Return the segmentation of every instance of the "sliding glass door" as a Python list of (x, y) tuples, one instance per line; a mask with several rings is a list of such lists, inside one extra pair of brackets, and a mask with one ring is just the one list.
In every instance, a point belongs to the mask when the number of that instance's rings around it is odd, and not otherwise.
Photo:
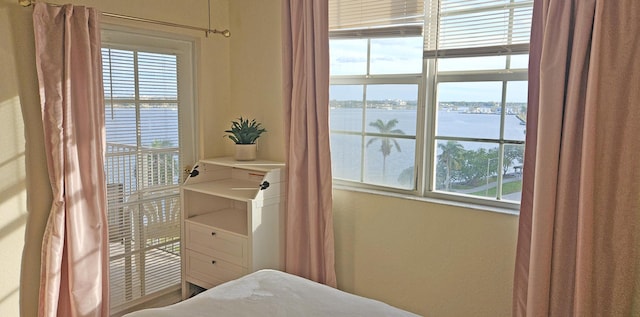
[(184, 177), (183, 167), (194, 160), (193, 119), (192, 46), (191, 42), (112, 31), (104, 31), (102, 52), (107, 150), (105, 164), (108, 186), (108, 215), (109, 225), (111, 301), (112, 311), (118, 311), (179, 288), (181, 280), (180, 263), (180, 204), (179, 187)]

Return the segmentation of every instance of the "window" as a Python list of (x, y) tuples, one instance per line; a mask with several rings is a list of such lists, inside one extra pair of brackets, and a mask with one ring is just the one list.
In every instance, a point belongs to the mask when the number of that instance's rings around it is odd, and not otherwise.
[[(417, 103), (421, 79), (422, 57), (422, 37), (408, 37), (397, 39), (349, 39), (335, 40), (330, 43), (333, 77), (330, 89), (330, 111), (332, 158), (334, 165), (334, 177), (357, 182), (409, 189), (415, 186), (412, 172), (403, 172), (410, 177), (401, 178), (402, 171), (412, 171), (415, 165)], [(353, 58), (343, 58), (339, 56), (353, 56)], [(396, 68), (398, 59), (402, 61)], [(382, 75), (375, 78), (371, 74)], [(346, 74), (340, 76), (334, 73)]]
[(105, 30), (103, 34), (102, 60), (106, 110), (105, 117), (107, 147), (105, 170), (107, 178), (108, 218), (109, 223), (111, 311), (120, 311), (148, 299), (179, 288), (181, 280), (180, 237), (180, 209), (179, 186), (183, 181), (182, 165), (193, 160), (193, 130), (189, 130), (193, 106), (191, 85), (191, 43), (187, 42)]
[(330, 109), (332, 160), (334, 177), (337, 183), (353, 186), (491, 205), (516, 208), (520, 199), (526, 116), (528, 45), (532, 7), (531, 0), (494, 0), (472, 1), (450, 0), (402, 1), (330, 0), (330, 52), (331, 66)]

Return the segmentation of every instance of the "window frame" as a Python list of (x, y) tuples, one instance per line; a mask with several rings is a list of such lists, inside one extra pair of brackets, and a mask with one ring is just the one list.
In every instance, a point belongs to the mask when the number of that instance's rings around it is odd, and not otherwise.
[[(496, 198), (487, 198), (436, 190), (435, 186), (437, 161), (436, 156), (437, 140), (456, 140), (463, 141), (496, 143), (498, 147), (498, 166), (502, 166), (505, 145), (524, 145), (526, 141), (504, 140), (504, 111), (502, 111), (499, 135), (498, 139), (458, 137), (442, 137), (436, 135), (437, 125), (438, 99), (436, 86), (440, 83), (471, 82), (498, 82), (502, 83), (501, 102), (502, 108), (506, 107), (506, 86), (511, 82), (528, 80), (528, 69), (510, 69), (510, 55), (506, 55), (505, 69), (462, 71), (451, 71), (437, 72), (436, 59), (424, 59), (425, 78), (428, 83), (426, 92), (427, 100), (425, 106), (428, 110), (426, 134), (426, 139), (429, 143), (425, 150), (425, 162), (427, 166), (423, 172), (423, 186), (420, 192), (422, 196), (442, 200), (451, 200), (475, 205), (509, 209), (514, 210), (519, 208), (520, 202), (500, 200)], [(501, 173), (498, 173), (499, 184), (503, 185)]]
[[(334, 177), (334, 184), (343, 189), (364, 190), (384, 194), (399, 194), (412, 199), (424, 199), (456, 204), (460, 203), (477, 207), (502, 210), (512, 213), (519, 209), (521, 203), (510, 200), (498, 199), (499, 195), (494, 198), (489, 198), (436, 190), (437, 144), (438, 140), (453, 139), (465, 139), (463, 141), (488, 141), (498, 146), (499, 171), (503, 163), (505, 146), (511, 144), (524, 145), (525, 141), (519, 141), (504, 139), (505, 119), (506, 114), (501, 113), (500, 132), (498, 139), (450, 138), (437, 136), (437, 118), (438, 104), (437, 87), (439, 83), (454, 82), (498, 82), (502, 83), (501, 109), (506, 109), (506, 98), (508, 82), (528, 80), (528, 70), (524, 68), (511, 69), (511, 56), (529, 53), (522, 50), (523, 46), (519, 44), (516, 53), (508, 50), (498, 51), (494, 54), (474, 54), (477, 48), (469, 48), (467, 56), (506, 56), (505, 68), (488, 70), (437, 71), (437, 60), (447, 57), (428, 58), (423, 56), (422, 72), (411, 74), (387, 74), (381, 75), (369, 74), (371, 63), (371, 40), (381, 38), (395, 38), (415, 36), (415, 32), (406, 33), (390, 31), (386, 32), (382, 29), (378, 29), (373, 32), (360, 30), (342, 30), (330, 32), (330, 40), (353, 39), (367, 39), (367, 73), (363, 75), (330, 75), (330, 85), (360, 85), (364, 86), (372, 84), (418, 84), (418, 91), (415, 145), (415, 165), (414, 169), (415, 187), (411, 190), (368, 183), (364, 183), (364, 173), (359, 181), (346, 180)], [(504, 184), (502, 173), (498, 173), (499, 185), (496, 190), (501, 191)], [(356, 134), (364, 138), (371, 134), (364, 130)], [(361, 172), (364, 172), (364, 161), (360, 164)], [(330, 135), (342, 132), (331, 130)], [(458, 49), (459, 53), (464, 53), (466, 49)], [(394, 137), (398, 135), (388, 135)]]
[[(181, 110), (180, 115), (184, 121), (180, 133), (180, 144), (187, 144), (181, 139), (191, 140), (192, 146), (186, 149), (184, 162), (189, 164), (197, 159), (199, 152), (197, 144), (200, 144), (198, 130), (199, 129), (196, 90), (197, 69), (195, 65), (196, 61), (196, 44), (194, 38), (153, 31), (137, 30), (133, 31), (128, 27), (103, 23), (101, 33), (102, 40), (101, 47), (130, 50), (130, 49), (147, 50), (157, 53), (182, 55), (188, 62), (178, 68), (180, 81), (178, 83), (178, 103), (192, 105)], [(181, 174), (181, 181), (186, 176)]]
[[(335, 130), (330, 130), (330, 135), (336, 134), (347, 135), (356, 135), (362, 138), (361, 148), (363, 163), (367, 143), (363, 141), (369, 136), (387, 136), (395, 138), (404, 139), (415, 140), (416, 145), (414, 159), (415, 167), (418, 172), (421, 170), (419, 160), (422, 155), (422, 146), (424, 140), (420, 133), (425, 129), (421, 126), (424, 116), (424, 101), (425, 96), (423, 92), (424, 83), (423, 72), (417, 73), (391, 74), (370, 74), (371, 48), (371, 40), (374, 39), (408, 37), (416, 37), (415, 33), (406, 33), (402, 36), (389, 35), (388, 33), (381, 34), (367, 33), (365, 37), (361, 37), (361, 32), (357, 35), (346, 33), (342, 31), (331, 37), (330, 40), (359, 39), (367, 39), (367, 50), (366, 54), (367, 64), (366, 73), (359, 75), (336, 75), (330, 76), (330, 86), (339, 85), (359, 85), (363, 86), (363, 100), (366, 100), (366, 85), (415, 85), (418, 87), (417, 96), (417, 104), (416, 113), (417, 117), (416, 126), (416, 133), (415, 137), (398, 134), (384, 134), (366, 131), (366, 124), (363, 120), (362, 126), (362, 130), (358, 132)], [(414, 189), (405, 189), (364, 182), (364, 164), (360, 164), (360, 169), (361, 181), (355, 181), (333, 177), (334, 184), (350, 187), (373, 190), (379, 190), (397, 193), (411, 193), (411, 195), (416, 196), (420, 194), (420, 188), (418, 184), (421, 178), (415, 176), (419, 174), (414, 173), (415, 183)], [(366, 112), (366, 105), (363, 105), (363, 116)]]
[[(178, 161), (178, 178), (177, 185), (163, 186), (158, 186), (154, 189), (160, 192), (170, 187), (178, 190), (186, 176), (182, 166), (191, 164), (198, 156), (198, 135), (196, 86), (197, 70), (195, 66), (195, 59), (196, 44), (194, 38), (152, 31), (134, 30), (120, 25), (103, 24), (101, 32), (101, 49), (111, 49), (144, 52), (145, 53), (176, 55), (179, 65), (176, 76), (177, 84), (177, 99), (168, 101), (162, 100), (148, 100), (141, 98), (136, 94), (131, 98), (114, 100), (114, 103), (127, 102), (136, 105), (148, 102), (157, 103), (174, 102), (178, 104), (179, 109), (178, 118), (179, 122), (178, 131), (180, 157)], [(181, 284), (177, 284), (167, 288), (130, 299), (111, 307), (111, 312), (121, 312), (140, 304), (181, 288)], [(159, 243), (160, 247), (177, 243), (182, 246), (182, 236), (167, 243)], [(176, 196), (170, 195), (161, 197), (158, 201), (163, 204)], [(155, 202), (154, 198), (142, 198), (139, 203)], [(109, 261), (116, 260), (125, 256), (116, 255), (117, 259), (109, 253)], [(145, 247), (134, 252), (146, 252), (149, 246)], [(177, 279), (182, 280), (181, 272)], [(123, 202), (119, 205), (127, 205), (127, 202)], [(137, 72), (137, 62), (134, 70)], [(139, 85), (136, 83), (136, 92)]]

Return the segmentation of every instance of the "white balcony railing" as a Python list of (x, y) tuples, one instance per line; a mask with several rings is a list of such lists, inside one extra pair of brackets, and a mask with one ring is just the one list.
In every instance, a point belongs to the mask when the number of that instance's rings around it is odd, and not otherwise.
[(108, 143), (105, 161), (105, 170), (107, 178), (107, 188), (110, 253), (111, 287), (111, 305), (113, 309), (137, 299), (180, 283), (180, 217), (178, 148), (135, 147), (131, 145)]

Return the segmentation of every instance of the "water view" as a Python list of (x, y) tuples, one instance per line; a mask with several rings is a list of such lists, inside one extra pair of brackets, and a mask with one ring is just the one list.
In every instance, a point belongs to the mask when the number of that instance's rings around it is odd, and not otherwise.
[[(417, 111), (413, 109), (367, 109), (364, 115), (362, 108), (332, 108), (330, 122), (332, 131), (331, 140), (334, 177), (342, 179), (412, 190), (416, 184), (414, 174), (416, 143), (415, 139)], [(438, 140), (436, 144), (438, 159), (436, 166), (436, 189), (478, 196), (496, 197), (496, 189), (499, 172), (503, 180), (503, 199), (519, 201), (521, 184), (520, 176), (524, 149), (524, 145), (505, 145), (502, 168), (498, 168), (498, 143), (450, 141)], [(492, 139), (498, 139), (500, 135), (500, 122), (502, 117), (499, 112), (488, 108), (456, 107), (441, 107), (437, 114), (437, 125), (435, 131), (437, 136)], [(504, 140), (524, 141), (525, 137), (524, 117), (520, 113), (521, 105), (513, 105), (504, 117)], [(375, 135), (362, 137), (358, 132), (363, 130), (369, 133), (381, 133), (378, 121), (384, 123), (392, 123), (394, 127), (385, 127), (393, 134), (401, 134), (397, 137), (391, 138)]]
[[(330, 118), (333, 173), (335, 178), (412, 190), (415, 185), (414, 171), (416, 148), (416, 126), (417, 110), (409, 109), (396, 109), (380, 108), (368, 109), (364, 115), (362, 108), (332, 108)], [(503, 166), (499, 168), (498, 143), (449, 141), (439, 140), (436, 144), (438, 159), (436, 166), (436, 189), (479, 196), (496, 197), (496, 186), (499, 172), (503, 179), (502, 191), (505, 199), (519, 201), (520, 197), (522, 163), (524, 145), (505, 145)], [(437, 116), (436, 136), (496, 139), (500, 137), (500, 113), (487, 107), (481, 109), (470, 107), (440, 107)], [(140, 131), (141, 143), (144, 147), (174, 149), (178, 146), (177, 123), (178, 113), (175, 108), (161, 107), (140, 108)], [(106, 128), (117, 133), (107, 133), (107, 142), (111, 144), (135, 145), (137, 135), (133, 124), (129, 130), (123, 129), (122, 122), (134, 122), (136, 114), (134, 107), (114, 107), (107, 112)], [(504, 118), (504, 139), (516, 141), (525, 141), (525, 127), (519, 105), (510, 107)], [(398, 133), (398, 137), (388, 138), (378, 135), (360, 136), (360, 130), (375, 134), (383, 132), (379, 126), (369, 124), (378, 121), (384, 125), (394, 121), (392, 129)]]

